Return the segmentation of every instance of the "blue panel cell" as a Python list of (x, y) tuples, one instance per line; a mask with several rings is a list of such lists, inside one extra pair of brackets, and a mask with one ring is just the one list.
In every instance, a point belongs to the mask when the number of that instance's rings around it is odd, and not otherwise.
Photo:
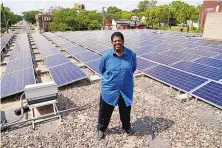
[(88, 51), (88, 50), (78, 45), (73, 43), (72, 45), (64, 47), (64, 48), (68, 53), (72, 55), (84, 52)]
[(201, 98), (201, 99), (210, 103), (217, 106), (218, 107), (222, 108), (222, 85), (221, 83), (211, 82), (207, 84), (193, 92), (192, 94), (199, 98)]
[(55, 54), (57, 55), (50, 56), (45, 58), (45, 61), (47, 65), (47, 67), (51, 67), (62, 64), (63, 64), (71, 61), (64, 55), (62, 54)]
[(187, 53), (199, 55), (209, 57), (217, 55), (217, 53), (208, 51), (204, 50), (206, 51), (200, 50), (199, 50), (191, 48), (187, 48), (180, 51), (185, 52)]
[(139, 56), (137, 59), (137, 70), (142, 70), (153, 67), (154, 66), (159, 65), (155, 63), (141, 58)]
[(146, 54), (140, 56), (142, 57), (146, 59), (147, 59), (160, 63), (167, 65), (168, 65), (180, 60), (180, 59), (172, 57), (159, 54), (155, 53), (150, 53)]
[(167, 51), (160, 54), (168, 56), (178, 58), (182, 60), (189, 60), (187, 61), (195, 59), (202, 57), (203, 56), (192, 54), (187, 53), (180, 51), (171, 50)]
[(222, 79), (222, 69), (214, 68), (215, 67), (210, 67), (205, 65), (197, 64), (198, 63), (183, 61), (185, 62), (181, 62), (174, 65), (171, 67), (174, 67), (178, 69), (192, 73), (200, 76), (208, 78), (213, 80), (218, 81)]
[(79, 80), (83, 79), (87, 77), (87, 75), (83, 72), (75, 65), (71, 62), (69, 63), (68, 63), (61, 65), (49, 68), (50, 73), (55, 82), (59, 85), (57, 86), (62, 86), (67, 84), (72, 83)]
[(14, 51), (10, 56), (10, 60), (16, 60), (21, 58), (30, 57), (31, 57), (31, 55), (30, 50), (26, 50), (22, 51)]
[(100, 56), (90, 51), (88, 51), (86, 52), (73, 55), (75, 58), (83, 62), (84, 63), (86, 63), (100, 58)]
[(186, 73), (172, 68), (160, 65), (159, 66), (146, 70), (143, 72), (147, 75), (161, 81), (166, 84), (174, 86), (174, 87), (186, 92), (190, 91), (200, 85), (207, 81), (208, 80), (197, 76)]
[(222, 60), (222, 55), (219, 55), (212, 58), (217, 59)]
[(27, 58), (18, 59), (18, 60), (9, 61), (9, 63), (8, 63), (6, 68), (5, 73), (6, 74), (21, 70), (28, 68), (33, 67), (32, 59), (31, 57), (27, 57)]
[(30, 68), (15, 72), (5, 75), (3, 75), (1, 82), (1, 97), (5, 97), (11, 95), (21, 92), (24, 90), (25, 85), (35, 84), (36, 83), (35, 79), (34, 72), (33, 68)]
[(100, 76), (102, 76), (102, 75), (99, 70), (99, 65), (100, 59), (99, 59), (86, 63), (86, 66), (90, 69), (96, 73)]
[(198, 63), (203, 65), (206, 65), (218, 68), (222, 69), (222, 60), (219, 60), (211, 58), (204, 57), (199, 59), (198, 59), (193, 62)]

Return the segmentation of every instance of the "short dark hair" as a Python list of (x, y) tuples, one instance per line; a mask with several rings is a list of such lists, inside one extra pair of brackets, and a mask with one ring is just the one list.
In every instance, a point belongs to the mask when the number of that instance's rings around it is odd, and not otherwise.
[(120, 37), (122, 41), (123, 39), (124, 41), (124, 37), (122, 33), (120, 32), (114, 32), (111, 36), (111, 41), (113, 41), (113, 38), (116, 36)]

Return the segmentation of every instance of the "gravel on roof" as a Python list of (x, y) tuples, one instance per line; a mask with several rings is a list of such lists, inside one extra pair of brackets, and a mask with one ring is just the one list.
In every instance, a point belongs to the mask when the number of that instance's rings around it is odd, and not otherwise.
[(186, 147), (204, 147), (217, 148), (222, 146), (222, 111), (219, 109), (201, 101), (195, 101), (195, 99), (182, 103), (173, 97), (179, 92), (163, 84), (147, 77), (135, 78), (135, 85), (134, 102), (132, 108), (131, 124), (137, 133), (133, 136), (128, 136), (121, 131), (121, 123), (119, 117), (118, 108), (116, 107), (114, 111), (104, 140), (97, 140), (96, 133), (97, 118), (99, 106), (100, 83), (89, 84), (87, 81), (81, 81), (64, 87), (60, 89), (58, 106), (60, 110), (66, 109), (77, 106), (83, 106), (89, 104), (92, 106), (82, 110), (74, 111), (64, 114), (62, 124), (51, 124), (48, 129), (43, 129), (44, 124), (38, 124), (36, 130), (32, 130), (31, 125), (29, 126), (21, 127), (20, 130), (14, 130), (1, 133), (1, 147), (63, 147), (79, 147), (93, 147), (97, 148), (110, 147), (124, 147), (128, 148), (132, 147), (136, 148), (147, 147), (179, 147), (177, 148)]

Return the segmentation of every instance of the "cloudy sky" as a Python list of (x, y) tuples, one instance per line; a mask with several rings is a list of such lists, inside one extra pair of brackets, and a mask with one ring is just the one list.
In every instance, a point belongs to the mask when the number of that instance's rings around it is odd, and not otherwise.
[[(61, 6), (65, 8), (72, 8), (74, 5), (74, 3), (80, 3), (85, 4), (86, 9), (89, 10), (94, 10), (101, 11), (101, 8), (104, 7), (115, 6), (123, 10), (125, 10), (129, 11), (137, 7), (138, 4), (140, 0), (2, 0), (3, 4), (8, 7), (15, 13), (20, 15), (25, 11), (34, 10), (47, 9), (51, 6)], [(202, 0), (182, 0), (192, 5), (197, 5), (202, 4)], [(167, 4), (171, 1), (169, 0), (157, 0), (159, 2), (156, 4), (160, 5), (163, 4)]]

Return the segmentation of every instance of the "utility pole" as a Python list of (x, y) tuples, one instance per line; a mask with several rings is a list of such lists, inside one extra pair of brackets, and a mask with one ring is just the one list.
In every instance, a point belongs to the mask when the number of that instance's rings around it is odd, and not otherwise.
[(5, 12), (4, 7), (2, 2), (2, 9), (4, 20), (6, 26), (6, 30), (8, 34), (8, 22), (6, 20)]
[(103, 10), (107, 7), (102, 7), (103, 17), (103, 30), (105, 30), (105, 10)]

